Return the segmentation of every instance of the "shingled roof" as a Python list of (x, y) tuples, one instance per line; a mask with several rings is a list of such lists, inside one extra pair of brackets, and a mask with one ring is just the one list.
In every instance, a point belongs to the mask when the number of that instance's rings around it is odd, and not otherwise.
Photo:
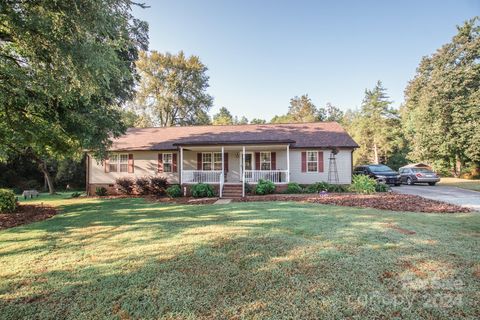
[(293, 148), (324, 148), (333, 147), (354, 148), (359, 147), (356, 143), (344, 129), (337, 122), (318, 122), (314, 123), (276, 124), (242, 125), (208, 126), (169, 127), (153, 128), (129, 128), (126, 134), (114, 140), (110, 151), (145, 150), (174, 150), (179, 146), (233, 144), (289, 144)]

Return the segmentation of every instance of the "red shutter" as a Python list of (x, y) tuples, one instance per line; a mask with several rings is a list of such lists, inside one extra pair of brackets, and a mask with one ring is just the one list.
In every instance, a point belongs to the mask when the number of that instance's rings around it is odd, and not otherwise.
[(110, 171), (109, 162), (109, 158), (107, 157), (104, 162), (104, 171), (105, 173), (109, 173)]
[(202, 153), (197, 153), (197, 170), (202, 170)]
[(255, 152), (255, 170), (261, 170), (260, 161), (260, 154), (259, 152)]
[(224, 171), (227, 172), (228, 172), (228, 153), (224, 153)]
[(321, 151), (319, 151), (317, 157), (318, 157), (317, 161), (318, 159), (318, 172), (324, 172), (324, 153)]
[(172, 156), (172, 168), (173, 166), (172, 170), (173, 172), (177, 172), (177, 153), (173, 153)]
[(164, 171), (163, 168), (163, 155), (164, 154), (160, 153), (158, 155), (158, 172), (161, 173)]
[(276, 170), (276, 152), (271, 152), (271, 170)]
[(133, 154), (128, 154), (128, 173), (134, 173), (134, 159)]
[(304, 151), (305, 152), (301, 152), (301, 172), (306, 172), (307, 170), (306, 160), (307, 160), (306, 152)]

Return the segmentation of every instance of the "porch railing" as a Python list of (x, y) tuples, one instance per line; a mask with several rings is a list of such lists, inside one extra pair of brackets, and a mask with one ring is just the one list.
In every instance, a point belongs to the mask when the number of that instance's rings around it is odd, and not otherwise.
[(192, 170), (183, 170), (183, 177), (182, 179), (183, 183), (220, 183), (221, 181), (222, 170), (209, 171), (193, 170)]
[(245, 181), (249, 183), (257, 183), (260, 179), (273, 181), (271, 182), (275, 183), (287, 183), (288, 181), (288, 170), (245, 170)]

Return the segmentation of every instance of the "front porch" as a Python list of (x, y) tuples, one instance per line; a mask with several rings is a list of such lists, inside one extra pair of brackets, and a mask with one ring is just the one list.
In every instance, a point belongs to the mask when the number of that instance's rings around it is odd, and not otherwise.
[(260, 179), (269, 180), (276, 184), (287, 184), (290, 180), (290, 175), (289, 144), (274, 145), (254, 145), (234, 146), (230, 145), (218, 146), (179, 146), (180, 152), (179, 171), (181, 184), (194, 184), (199, 183), (218, 184), (220, 197), (222, 197), (223, 193), (224, 185), (235, 184), (242, 184), (242, 196), (245, 196), (245, 183), (256, 184)]

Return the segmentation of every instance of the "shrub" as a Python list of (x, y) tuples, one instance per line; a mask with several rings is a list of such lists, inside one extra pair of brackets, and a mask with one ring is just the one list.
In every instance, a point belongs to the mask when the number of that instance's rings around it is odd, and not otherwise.
[(387, 192), (391, 189), (390, 188), (387, 184), (383, 183), (377, 183), (375, 186), (375, 191), (378, 192)]
[(116, 180), (116, 184), (119, 191), (124, 194), (130, 195), (133, 193), (134, 187), (134, 182), (132, 179), (128, 178), (119, 178), (117, 179)]
[(298, 193), (302, 193), (303, 191), (302, 187), (297, 183), (295, 182), (290, 182), (289, 184), (288, 182), (287, 188), (285, 192), (285, 193), (292, 194)]
[(76, 198), (80, 197), (82, 193), (80, 192), (74, 192), (71, 194), (71, 198)]
[(15, 195), (12, 190), (4, 189), (0, 189), (0, 213), (5, 213), (14, 211), (16, 207), (16, 200)]
[(106, 196), (107, 194), (107, 189), (103, 187), (97, 187), (95, 193), (98, 196)]
[(183, 196), (182, 195), (182, 191), (180, 186), (178, 185), (172, 185), (166, 189), (166, 192), (168, 196), (174, 198)]
[(245, 183), (245, 194), (252, 194), (254, 190), (254, 189), (251, 184), (250, 184), (246, 182)]
[(270, 194), (274, 193), (274, 192), (276, 188), (273, 182), (266, 180), (260, 179), (255, 189), (255, 193), (259, 195), (263, 195)]
[(351, 189), (353, 192), (369, 194), (370, 193), (374, 193), (376, 189), (377, 182), (372, 178), (368, 176), (364, 175), (354, 175), (351, 187)]
[(203, 183), (199, 183), (197, 184), (192, 186), (191, 188), (191, 192), (193, 197), (214, 197), (215, 193), (213, 188), (211, 185)]
[(150, 191), (150, 178), (146, 177), (140, 177), (136, 179), (135, 183), (137, 191), (140, 195), (145, 195), (149, 193)]
[(325, 182), (317, 182), (317, 183), (310, 185), (305, 188), (305, 192), (308, 193), (318, 193), (323, 191), (330, 192), (337, 192), (337, 193), (350, 191), (349, 190), (348, 186), (337, 184), (332, 184)]
[(167, 179), (162, 177), (151, 177), (150, 179), (150, 183), (149, 190), (152, 194), (159, 195), (165, 195), (165, 193), (167, 186)]
[(23, 191), (23, 189), (19, 187), (13, 187), (12, 190), (14, 193), (14, 194), (21, 195)]

